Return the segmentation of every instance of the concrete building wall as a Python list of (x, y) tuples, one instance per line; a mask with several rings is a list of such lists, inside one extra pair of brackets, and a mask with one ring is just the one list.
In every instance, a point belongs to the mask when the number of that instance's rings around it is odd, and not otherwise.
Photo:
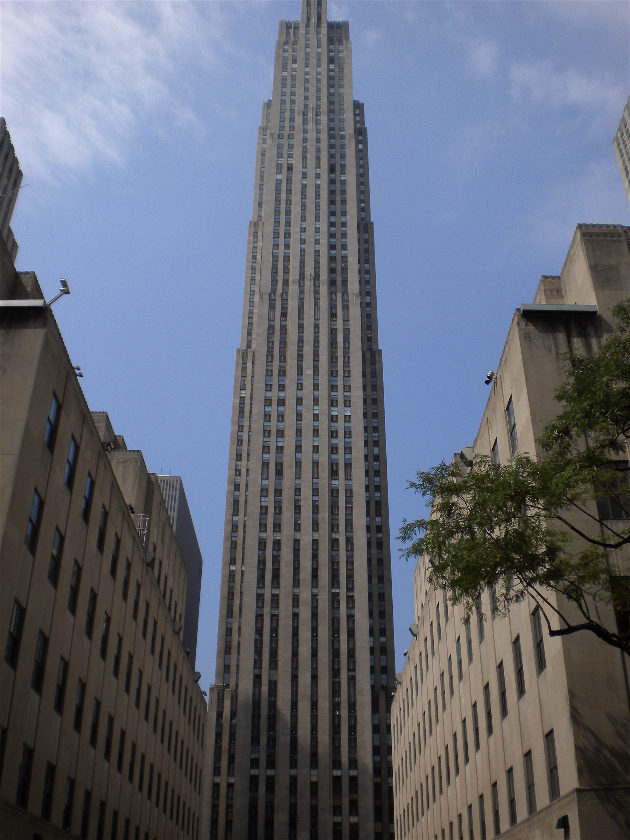
[(630, 96), (624, 108), (617, 133), (613, 141), (613, 146), (624, 186), (627, 196), (630, 202)]
[[(35, 833), (44, 840), (65, 836), (93, 838), (117, 836), (195, 838), (199, 831), (202, 748), (206, 706), (175, 625), (185, 610), (185, 571), (156, 478), (147, 473), (139, 453), (107, 452), (86, 404), (50, 308), (44, 306), (34, 276), (8, 272), (2, 278), (2, 288), (25, 306), (0, 306), (0, 643), (5, 646), (0, 668), (0, 807), (3, 837), (31, 840)], [(150, 527), (143, 542), (128, 506), (131, 502), (149, 515)], [(148, 564), (148, 549), (155, 551), (155, 563)], [(100, 430), (112, 426), (104, 416)], [(125, 467), (117, 471), (117, 455)]]
[[(512, 607), (507, 616), (493, 615), (488, 592), (481, 600), (483, 619), (474, 614), (466, 624), (462, 608), (450, 606), (443, 593), (428, 585), (428, 563), (420, 558), (414, 576), (415, 607), (414, 632), (392, 710), (396, 838), (502, 837), (525, 840), (561, 837), (557, 822), (565, 817), (572, 840), (620, 840), (630, 835), (630, 748), (625, 734), (630, 721), (627, 668), (621, 653), (586, 633), (550, 638), (543, 623), (544, 668), (537, 657), (534, 624), (536, 604), (530, 597)], [(630, 228), (579, 225), (560, 277), (543, 277), (533, 305), (523, 305), (514, 315), (473, 447), (456, 456), (469, 463), (473, 454), (489, 455), (494, 450), (502, 463), (512, 458), (505, 407), (513, 400), (519, 452), (537, 453), (537, 438), (559, 408), (552, 394), (563, 379), (563, 353), (595, 353), (612, 327), (612, 305), (630, 295)], [(550, 784), (554, 740), (558, 790)]]

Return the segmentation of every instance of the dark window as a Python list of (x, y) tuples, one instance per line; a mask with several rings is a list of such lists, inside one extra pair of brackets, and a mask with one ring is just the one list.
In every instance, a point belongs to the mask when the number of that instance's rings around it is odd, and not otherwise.
[(33, 757), (33, 749), (26, 744), (23, 744), (22, 754), (17, 775), (17, 781), (16, 804), (25, 810), (28, 806), (28, 802), (30, 787)]
[(97, 534), (97, 549), (101, 554), (104, 548), (108, 517), (108, 512), (104, 504), (102, 505), (99, 517), (99, 522)]
[(117, 768), (118, 772), (122, 772), (124, 755), (125, 739), (125, 730), (121, 728), (120, 732), (118, 749), (117, 762)]
[(97, 823), (96, 840), (103, 840), (103, 836), (105, 820), (105, 812), (106, 804), (104, 800), (100, 800), (99, 805)]
[(513, 769), (511, 766), (506, 772), (506, 781), (508, 805), (508, 813), (510, 826), (514, 826), (517, 821), (516, 799), (514, 781), (514, 774)]
[(84, 792), (82, 813), (81, 820), (81, 835), (82, 840), (87, 840), (89, 829), (91, 802), (91, 791), (86, 789)]
[(456, 653), (457, 667), (458, 679), (460, 682), (463, 678), (463, 668), (462, 664), (461, 643), (459, 635), (456, 640)]
[(630, 497), (628, 461), (617, 461), (606, 466), (605, 471), (607, 478), (603, 490), (607, 495), (602, 496), (596, 500), (599, 519), (607, 520), (626, 520), (630, 518)]
[(62, 828), (69, 832), (71, 828), (74, 795), (75, 781), (72, 777), (68, 776), (66, 780), (66, 784), (63, 809), (62, 814)]
[(134, 622), (137, 620), (139, 607), (140, 593), (141, 586), (139, 581), (136, 581), (136, 586), (134, 598), (132, 614)]
[(478, 798), (480, 828), (481, 840), (487, 840), (487, 834), (485, 814), (485, 810), (484, 795), (480, 794)]
[(136, 709), (139, 709), (141, 693), (143, 674), (142, 670), (138, 667), (138, 673), (136, 691), (134, 704)]
[(510, 449), (510, 454), (514, 456), (518, 448), (518, 439), (516, 423), (512, 398), (510, 395), (505, 411), (506, 422)]
[(25, 537), (25, 543), (30, 552), (34, 554), (36, 549), (37, 543), (43, 508), (43, 501), (37, 490), (34, 490), (27, 525)]
[(68, 672), (68, 662), (62, 657), (60, 657), (55, 690), (54, 704), (54, 708), (57, 713), (61, 715), (63, 711)]
[(110, 617), (107, 613), (104, 613), (100, 649), (100, 656), (105, 661), (107, 653), (109, 636), (110, 626), (111, 622)]
[(96, 609), (97, 594), (94, 589), (91, 588), (89, 593), (86, 613), (85, 628), (85, 633), (88, 639), (92, 639)]
[(531, 750), (524, 754), (525, 785), (526, 791), (527, 811), (530, 816), (536, 812), (536, 800), (533, 762)]
[(16, 600), (14, 600), (5, 649), (5, 661), (14, 669), (16, 668), (18, 659), (24, 620), (25, 610), (23, 606)]
[(149, 616), (149, 600), (145, 601), (145, 606), (142, 624), (142, 638), (146, 640), (148, 624)]
[(56, 396), (53, 392), (47, 420), (44, 437), (45, 442), (50, 451), (53, 451), (58, 428), (60, 413), (60, 404)]
[(32, 688), (39, 694), (41, 694), (44, 677), (46, 663), (48, 643), (48, 638), (40, 628), (38, 633), (33, 664), (32, 678), (31, 683)]
[(120, 542), (121, 544), (120, 536), (115, 532), (113, 543), (110, 565), (110, 573), (111, 577), (115, 579), (117, 571), (120, 549)]
[(128, 781), (133, 784), (134, 773), (135, 767), (136, 747), (136, 743), (132, 741), (131, 743), (129, 764), (128, 769)]
[(472, 663), (473, 657), (472, 637), (471, 632), (470, 620), (467, 620), (465, 624), (465, 631), (467, 651), (467, 655), (468, 663)]
[(483, 688), (484, 706), (486, 720), (487, 736), (490, 737), (493, 733), (493, 725), (491, 704), (489, 683), (486, 683)]
[(120, 634), (117, 634), (117, 644), (115, 653), (113, 661), (113, 676), (117, 679), (119, 675), (122, 649), (122, 638)]
[(473, 736), (475, 751), (478, 751), (480, 748), (480, 737), (478, 717), (478, 713), (477, 702), (472, 703), (472, 714), (473, 732)]
[(55, 765), (47, 761), (46, 766), (44, 780), (41, 811), (42, 818), (46, 820), (50, 820), (54, 790), (55, 775), (56, 769)]
[(85, 699), (86, 683), (79, 678), (77, 686), (73, 724), (76, 731), (80, 732), (81, 728), (83, 713)]
[(95, 748), (97, 744), (98, 731), (101, 705), (99, 698), (94, 698), (92, 716), (90, 731), (90, 745)]
[(88, 472), (82, 503), (81, 511), (83, 520), (87, 523), (89, 519), (93, 498), (94, 488), (94, 480), (91, 474)]
[(525, 678), (520, 639), (518, 634), (513, 641), (513, 655), (516, 681), (517, 697), (520, 698), (525, 694)]
[(113, 741), (113, 732), (114, 720), (112, 715), (108, 714), (104, 744), (104, 758), (109, 762), (111, 756), (111, 752)]
[(128, 654), (126, 670), (125, 679), (125, 684), (124, 689), (127, 694), (129, 694), (130, 690), (132, 674), (133, 664), (133, 657), (130, 651)]
[(540, 607), (536, 606), (531, 615), (532, 632), (534, 645), (535, 661), (537, 674), (540, 674), (546, 667), (546, 659), (544, 645), (543, 633)]
[(499, 803), (497, 782), (493, 782), (491, 786), (492, 809), (493, 815), (493, 824), (495, 837), (501, 833)]
[(505, 677), (503, 661), (500, 661), (497, 667), (497, 677), (500, 708), (500, 712), (503, 720), (508, 715), (507, 695)]
[(469, 759), (468, 739), (467, 734), (467, 723), (466, 718), (463, 718), (462, 723), (462, 742), (464, 759), (464, 763), (468, 765)]
[(49, 563), (48, 578), (52, 585), (56, 588), (58, 581), (63, 550), (64, 538), (58, 528), (55, 528), (55, 533), (53, 539), (53, 543)]
[(81, 576), (81, 567), (75, 558), (73, 566), (69, 591), (68, 600), (68, 609), (72, 615), (75, 615), (79, 591)]
[(128, 593), (130, 578), (131, 564), (129, 559), (126, 559), (123, 579), (122, 590), (122, 595), (123, 601), (127, 602)]
[(79, 447), (74, 437), (71, 437), (65, 469), (64, 476), (64, 482), (71, 491), (73, 486)]
[(556, 752), (554, 731), (552, 728), (545, 736), (545, 753), (547, 768), (549, 795), (550, 802), (556, 799), (560, 796), (558, 765)]

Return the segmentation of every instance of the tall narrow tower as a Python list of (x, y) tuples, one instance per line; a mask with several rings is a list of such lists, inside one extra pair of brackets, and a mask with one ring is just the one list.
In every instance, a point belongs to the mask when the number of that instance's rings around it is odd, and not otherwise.
[(326, 0), (303, 0), (301, 22), (281, 22), (276, 50), (272, 99), (264, 103), (258, 143), (252, 220), (249, 224), (241, 344), (236, 355), (215, 687), (210, 697), (210, 838), (353, 840), (393, 837), (389, 716), (394, 667), (382, 366), (378, 343), (373, 234), (370, 212), (367, 137), (362, 104), (353, 100), (349, 23), (326, 21)]

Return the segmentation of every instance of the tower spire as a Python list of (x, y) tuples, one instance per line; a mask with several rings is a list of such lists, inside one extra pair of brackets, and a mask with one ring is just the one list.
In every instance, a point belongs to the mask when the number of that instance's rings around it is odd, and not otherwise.
[(326, 23), (326, 0), (302, 0), (302, 14), (301, 21), (302, 25), (314, 25), (319, 27)]

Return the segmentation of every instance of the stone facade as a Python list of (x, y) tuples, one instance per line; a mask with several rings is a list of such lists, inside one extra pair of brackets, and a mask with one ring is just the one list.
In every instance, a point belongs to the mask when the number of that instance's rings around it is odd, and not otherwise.
[(46, 306), (34, 274), (16, 274), (4, 248), (0, 284), (0, 538), (0, 632), (5, 653), (0, 664), (0, 818), (2, 835), (17, 840), (80, 838), (195, 838), (199, 837), (202, 751), (207, 707), (181, 640), (181, 628), (186, 596), (186, 573), (156, 476), (148, 473), (140, 452), (127, 452), (123, 439), (114, 434), (106, 414), (89, 411), (50, 307)]
[(276, 50), (272, 99), (264, 104), (258, 142), (253, 209), (248, 238), (241, 343), (236, 355), (215, 685), (210, 696), (211, 747), (208, 757), (208, 818), (210, 838), (308, 838), (312, 840), (388, 838), (392, 835), (389, 715), (394, 668), (382, 367), (377, 328), (373, 227), (370, 216), (367, 141), (363, 105), (352, 98), (352, 72), (348, 22), (326, 22), (326, 0), (303, 0), (301, 22), (281, 22)]
[[(533, 599), (527, 599), (513, 607), (505, 618), (492, 613), (489, 593), (482, 598), (482, 615), (463, 622), (463, 612), (427, 583), (428, 565), (420, 558), (414, 575), (415, 613), (408, 653), (392, 709), (396, 837), (450, 840), (501, 836), (513, 840), (550, 840), (555, 837), (576, 840), (621, 840), (630, 836), (630, 774), (628, 658), (587, 633), (550, 638)], [(455, 456), (468, 465), (474, 454), (492, 455), (504, 463), (516, 452), (537, 453), (537, 438), (559, 408), (553, 393), (563, 379), (563, 353), (594, 353), (612, 328), (611, 307), (630, 295), (630, 228), (601, 225), (578, 225), (561, 276), (542, 278), (533, 304), (523, 305), (515, 312), (474, 445)]]

